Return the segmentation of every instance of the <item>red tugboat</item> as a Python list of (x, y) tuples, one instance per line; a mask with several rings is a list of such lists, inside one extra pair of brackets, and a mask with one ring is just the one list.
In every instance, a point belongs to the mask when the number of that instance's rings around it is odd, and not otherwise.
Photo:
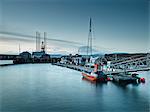
[[(94, 67), (94, 71), (90, 72), (82, 72), (83, 78), (84, 78), (90, 81), (94, 81), (105, 82), (107, 81), (107, 75), (104, 74), (103, 71), (98, 71), (98, 64), (95, 64)], [(87, 52), (87, 58), (86, 62), (90, 62), (89, 64), (91, 64), (95, 63), (92, 61), (92, 20), (90, 17), (89, 31), (88, 41)], [(89, 55), (88, 56), (89, 51), (91, 53), (90, 56), (91, 57), (88, 57)], [(91, 68), (92, 67), (93, 69), (93, 65), (92, 66), (87, 68), (91, 70)], [(90, 61), (89, 60), (90, 58)]]
[(82, 74), (83, 78), (84, 78), (90, 81), (93, 81), (96, 82), (94, 81), (99, 82), (107, 82), (108, 81), (107, 77), (108, 76), (104, 74), (103, 71), (98, 71), (98, 66), (96, 63), (94, 66), (94, 71), (90, 73), (86, 72), (82, 72)]

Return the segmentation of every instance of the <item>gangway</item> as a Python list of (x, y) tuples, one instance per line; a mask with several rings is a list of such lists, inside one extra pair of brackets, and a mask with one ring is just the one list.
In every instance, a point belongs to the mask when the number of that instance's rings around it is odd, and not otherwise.
[(125, 72), (132, 72), (143, 71), (150, 70), (150, 53), (146, 53), (148, 54), (145, 56), (140, 57), (142, 56), (136, 56), (123, 59), (119, 60), (115, 60), (110, 63), (110, 69), (112, 70), (107, 71), (106, 69), (105, 73), (108, 74), (118, 73)]

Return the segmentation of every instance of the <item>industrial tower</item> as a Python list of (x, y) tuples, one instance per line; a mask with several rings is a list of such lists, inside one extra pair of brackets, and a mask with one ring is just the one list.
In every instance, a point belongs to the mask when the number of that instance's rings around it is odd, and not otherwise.
[[(48, 51), (46, 50), (47, 46), (47, 42), (46, 39), (47, 41), (46, 35), (47, 37), (47, 33), (45, 31), (44, 34), (44, 41), (41, 42), (41, 40), (40, 33), (38, 32), (36, 32), (36, 52), (40, 52), (40, 51), (44, 52)], [(40, 46), (40, 44), (41, 44), (41, 45)]]
[(40, 33), (38, 32), (36, 32), (36, 51), (40, 51)]
[(47, 45), (46, 41), (46, 37), (47, 33), (45, 31), (44, 34), (44, 41), (42, 41), (41, 47), (41, 51), (44, 52), (46, 52), (46, 43)]

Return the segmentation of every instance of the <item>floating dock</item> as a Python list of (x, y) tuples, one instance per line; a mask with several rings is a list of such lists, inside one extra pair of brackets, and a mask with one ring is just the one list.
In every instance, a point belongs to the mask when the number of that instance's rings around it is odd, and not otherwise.
[[(110, 78), (110, 81), (113, 81), (119, 83), (127, 83), (125, 84), (134, 83), (138, 83), (143, 82), (144, 84), (145, 80), (144, 78), (142, 78), (135, 76), (135, 77), (131, 75), (127, 74), (125, 73), (127, 72), (122, 73), (124, 72), (112, 72), (113, 75), (107, 74), (108, 73), (106, 72), (104, 72), (104, 75), (106, 73), (106, 75)], [(65, 64), (57, 63), (53, 63), (53, 65), (55, 65), (68, 68), (79, 71), (84, 72), (90, 73), (94, 70), (92, 68), (90, 68), (92, 69), (81, 66), (73, 65)]]

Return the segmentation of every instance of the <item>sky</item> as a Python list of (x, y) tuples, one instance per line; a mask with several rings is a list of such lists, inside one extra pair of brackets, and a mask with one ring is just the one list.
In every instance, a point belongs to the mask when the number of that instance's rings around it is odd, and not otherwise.
[(21, 51), (35, 51), (35, 32), (37, 31), (41, 33), (41, 38), (43, 38), (43, 32), (47, 32), (48, 53), (65, 53), (63, 54), (72, 53), (77, 53), (79, 48), (87, 45), (88, 36), (89, 30), (89, 22), (90, 16), (92, 19), (93, 47), (98, 52), (119, 52), (128, 53), (149, 52), (150, 50), (149, 20), (150, 0), (0, 0), (0, 54), (13, 54), (18, 53), (19, 46), (20, 44)]

